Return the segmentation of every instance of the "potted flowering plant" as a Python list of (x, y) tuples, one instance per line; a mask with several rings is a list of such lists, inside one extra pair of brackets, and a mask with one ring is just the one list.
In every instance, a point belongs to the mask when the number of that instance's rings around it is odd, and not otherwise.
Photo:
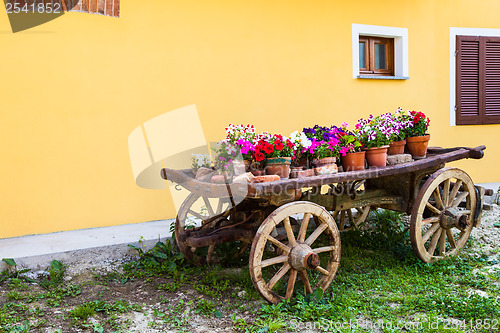
[(413, 125), (412, 117), (408, 111), (404, 111), (399, 107), (391, 116), (392, 120), (392, 124), (395, 129), (396, 130), (391, 138), (391, 142), (388, 151), (388, 155), (403, 154), (406, 143), (406, 139), (410, 130)]
[(339, 149), (340, 151), (338, 136), (339, 130), (336, 126), (326, 127), (316, 125), (311, 128), (304, 128), (303, 131), (310, 140), (312, 145), (305, 151), (313, 158), (314, 170), (315, 174), (327, 174), (336, 173), (338, 170), (335, 163), (336, 159), (339, 155)]
[(278, 134), (274, 134), (266, 137), (260, 138), (255, 147), (253, 153), (256, 161), (262, 161), (266, 158), (266, 173), (271, 174), (278, 175), (282, 178), (288, 178), (290, 171), (290, 167), (291, 161), (294, 156), (294, 145), (291, 140)]
[(366, 151), (366, 158), (369, 165), (378, 167), (386, 165), (387, 149), (395, 130), (393, 127), (389, 117), (386, 114), (375, 118), (371, 114), (367, 120), (363, 119), (359, 120), (356, 128), (359, 132), (361, 141)]
[(339, 149), (340, 151), (338, 136), (339, 130), (336, 126), (326, 127), (316, 125), (311, 128), (304, 128), (303, 131), (312, 143), (307, 151), (313, 159), (313, 163), (317, 166), (334, 164), (339, 154)]
[(313, 155), (308, 153), (310, 148), (312, 144), (311, 140), (309, 139), (303, 131), (295, 131), (290, 134), (290, 141), (294, 144), (295, 150), (295, 157), (292, 162), (292, 165), (296, 167), (302, 167), (309, 168), (310, 157)]
[(252, 152), (255, 142), (257, 136), (254, 125), (249, 124), (247, 125), (239, 125), (229, 124), (226, 128), (226, 141), (236, 147), (238, 151), (236, 158), (232, 162), (235, 164), (239, 164), (235, 167), (239, 168), (243, 168), (240, 165), (243, 160), (245, 171), (249, 168), (252, 158)]
[(411, 119), (413, 122), (413, 126), (409, 128), (407, 140), (408, 144), (408, 148), (411, 154), (414, 159), (421, 159), (426, 157), (428, 142), (430, 139), (430, 134), (427, 133), (430, 121), (428, 117), (424, 113), (416, 111), (410, 111)]
[[(229, 178), (234, 175), (237, 175), (242, 173), (238, 167), (237, 163), (234, 163), (238, 158), (241, 159), (241, 155), (239, 152), (239, 147), (225, 139), (218, 141), (216, 148), (212, 148), (215, 153), (214, 165), (217, 170), (224, 174)], [(236, 170), (234, 169), (236, 165)]]
[(206, 154), (192, 154), (192, 162), (191, 166), (194, 174), (196, 175), (197, 171), (202, 167), (206, 168), (210, 168), (211, 164), (210, 156)]
[(339, 139), (340, 153), (343, 167), (344, 171), (350, 171), (363, 170), (365, 166), (365, 151), (361, 151), (363, 145), (360, 139), (356, 130), (352, 132), (348, 130), (349, 124), (344, 122), (340, 131), (338, 135)]

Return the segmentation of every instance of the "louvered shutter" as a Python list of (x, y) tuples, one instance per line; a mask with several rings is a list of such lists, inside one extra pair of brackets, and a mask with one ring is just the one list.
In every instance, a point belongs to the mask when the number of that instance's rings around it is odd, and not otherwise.
[(480, 93), (480, 38), (473, 36), (457, 36), (456, 79), (456, 125), (482, 124), (481, 110), (482, 104)]
[(485, 58), (484, 81), (484, 111), (483, 124), (496, 124), (500, 123), (500, 37), (481, 37), (484, 38)]

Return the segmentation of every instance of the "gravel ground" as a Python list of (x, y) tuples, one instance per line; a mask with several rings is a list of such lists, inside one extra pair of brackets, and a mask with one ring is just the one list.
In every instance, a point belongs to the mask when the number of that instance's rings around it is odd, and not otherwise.
[[(123, 260), (109, 260), (88, 264), (73, 264), (68, 267), (65, 278), (67, 282), (74, 284), (82, 284), (84, 299), (80, 298), (78, 302), (93, 300), (105, 293), (103, 300), (110, 301), (118, 299), (123, 299), (133, 304), (143, 304), (141, 312), (130, 312), (120, 315), (120, 322), (128, 322), (127, 332), (156, 333), (165, 332), (234, 332), (235, 328), (230, 316), (235, 314), (235, 319), (254, 321), (256, 317), (255, 313), (263, 303), (259, 301), (249, 301), (247, 312), (241, 312), (226, 310), (222, 304), (224, 300), (218, 300), (221, 304), (217, 304), (224, 312), (224, 318), (205, 316), (196, 313), (194, 307), (195, 302), (189, 305), (190, 300), (199, 300), (201, 296), (189, 286), (181, 286), (179, 290), (167, 293), (161, 292), (165, 296), (160, 297), (160, 291), (150, 286), (170, 282), (168, 279), (155, 278), (151, 281), (138, 280), (121, 285), (120, 283), (111, 283), (107, 286), (93, 283), (96, 275), (104, 276), (109, 273), (116, 272), (123, 272), (121, 265)], [(499, 260), (500, 249), (497, 245), (500, 240), (500, 228), (493, 225), (500, 222), (500, 206), (493, 204), (491, 210), (483, 212), (481, 226), (472, 230), (473, 245), (467, 252), (473, 255), (487, 255), (490, 260)], [(70, 303), (64, 308), (54, 308), (44, 307), (44, 311), (51, 312), (53, 326), (42, 330), (44, 332), (54, 333), (77, 332), (96, 332), (96, 329), (77, 327), (67, 327), (67, 319), (63, 319), (63, 312), (73, 308), (80, 303)], [(178, 304), (184, 304), (183, 311), (176, 315), (176, 320), (185, 320), (185, 325), (176, 330), (166, 330), (162, 324), (163, 318), (153, 315), (159, 312), (167, 313)], [(38, 275), (47, 273), (41, 271), (29, 273), (33, 279)], [(486, 270), (498, 268), (500, 264), (485, 267)], [(239, 297), (243, 299), (245, 291), (237, 291)], [(9, 291), (0, 291), (0, 300)], [(89, 318), (90, 322), (97, 323), (99, 318)], [(243, 267), (235, 270), (247, 269)], [(35, 290), (39, 286), (34, 286)]]

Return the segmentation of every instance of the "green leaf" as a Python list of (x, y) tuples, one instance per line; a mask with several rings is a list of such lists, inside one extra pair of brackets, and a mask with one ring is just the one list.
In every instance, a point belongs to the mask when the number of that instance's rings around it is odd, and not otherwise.
[(10, 266), (15, 266), (13, 267), (17, 266), (16, 261), (15, 263), (14, 259), (10, 258), (3, 258), (2, 261), (4, 261), (6, 263)]
[(54, 270), (59, 271), (63, 269), (63, 265), (60, 261), (54, 260), (51, 262), (51, 266)]
[(140, 253), (138, 254), (141, 254), (142, 256), (143, 252), (142, 249), (130, 244), (128, 244), (128, 247), (130, 247), (134, 249)]
[(223, 314), (218, 310), (216, 310), (214, 314), (216, 316), (214, 317), (221, 318), (223, 317)]
[(155, 257), (165, 259), (169, 258), (167, 256), (167, 255), (158, 251), (152, 251), (152, 253)]
[(313, 293), (314, 296), (318, 301), (322, 299), (324, 293), (323, 289), (322, 289), (318, 287)]

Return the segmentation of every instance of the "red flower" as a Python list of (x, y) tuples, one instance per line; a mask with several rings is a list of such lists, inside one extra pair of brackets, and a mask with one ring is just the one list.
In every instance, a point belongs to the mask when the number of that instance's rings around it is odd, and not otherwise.
[(265, 159), (265, 156), (260, 150), (256, 149), (254, 153), (255, 160), (259, 162)]
[(292, 149), (294, 148), (294, 145), (288, 138), (286, 143), (289, 148)]
[(276, 141), (275, 144), (275, 149), (281, 151), (283, 148), (283, 142), (281, 141)]

